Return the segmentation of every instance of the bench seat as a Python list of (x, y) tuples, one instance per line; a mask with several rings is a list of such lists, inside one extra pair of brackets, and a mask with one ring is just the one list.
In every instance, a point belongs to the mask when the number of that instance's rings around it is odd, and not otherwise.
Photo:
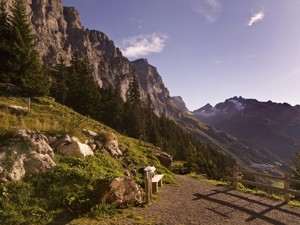
[(157, 193), (158, 191), (158, 187), (162, 187), (162, 179), (164, 175), (162, 174), (158, 174), (154, 176), (153, 175), (152, 181), (152, 185), (153, 193)]

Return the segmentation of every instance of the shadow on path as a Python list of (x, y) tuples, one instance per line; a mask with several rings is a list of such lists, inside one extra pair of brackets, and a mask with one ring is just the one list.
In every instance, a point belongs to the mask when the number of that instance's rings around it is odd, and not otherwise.
[[(221, 206), (206, 208), (206, 209), (211, 211), (226, 218), (229, 218), (229, 214), (237, 210), (245, 213), (251, 216), (244, 221), (249, 222), (258, 219), (268, 222), (275, 225), (285, 225), (286, 223), (270, 217), (265, 214), (275, 210), (279, 213), (279, 212), (287, 214), (285, 216), (291, 216), (299, 217), (300, 221), (300, 213), (295, 212), (291, 210), (284, 208), (280, 208), (286, 204), (284, 202), (280, 202), (276, 205), (271, 205), (260, 201), (256, 199), (249, 198), (238, 194), (239, 193), (231, 193), (236, 190), (232, 189), (226, 190), (212, 190), (213, 192), (209, 194), (204, 194), (198, 193), (194, 194), (195, 198), (192, 200), (201, 200), (201, 199), (219, 204)], [(229, 202), (219, 199), (220, 195), (226, 195), (234, 198), (231, 202)], [(256, 207), (256, 210), (263, 207), (262, 211), (258, 212), (248, 208), (247, 207), (251, 205), (255, 206), (255, 204), (261, 207)], [(216, 210), (224, 207), (228, 207), (232, 209), (228, 212), (224, 213)], [(239, 205), (240, 202), (242, 201), (242, 205)]]

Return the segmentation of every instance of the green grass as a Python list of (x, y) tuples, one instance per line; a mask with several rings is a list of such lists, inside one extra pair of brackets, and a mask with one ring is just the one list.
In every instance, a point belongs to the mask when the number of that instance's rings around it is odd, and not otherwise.
[[(284, 197), (282, 195), (278, 194), (271, 193), (271, 194), (266, 191), (258, 189), (254, 189), (246, 188), (243, 184), (239, 183), (238, 182), (238, 187), (237, 189), (244, 192), (256, 195), (264, 196), (269, 198), (277, 200), (284, 201)], [(214, 185), (227, 187), (228, 188), (232, 188), (232, 186), (230, 182), (225, 181), (221, 181), (208, 179), (203, 175), (202, 175), (195, 173), (191, 173), (187, 175), (192, 178), (202, 180), (206, 182), (210, 183)], [(300, 201), (296, 200), (291, 200), (288, 204), (295, 207), (300, 207)], [(278, 185), (276, 186), (281, 187), (281, 183), (277, 183), (274, 185)]]
[(206, 176), (202, 174), (198, 174), (193, 172), (194, 173), (187, 174), (187, 176), (188, 176), (195, 179), (202, 180), (208, 183), (218, 186), (222, 186), (229, 187), (229, 182), (220, 180), (207, 179), (207, 177)]
[(11, 112), (6, 106), (15, 105), (24, 107), (28, 107), (28, 98), (0, 97), (0, 147), (8, 144), (8, 139), (13, 133), (19, 129), (26, 128), (37, 131), (43, 132), (47, 135), (55, 136), (66, 134), (77, 137), (83, 142), (86, 138), (82, 131), (84, 129), (91, 130), (98, 133), (109, 131), (115, 133), (117, 137), (121, 151), (124, 153), (124, 157), (116, 159), (106, 152), (95, 150), (95, 156), (83, 158), (64, 157), (56, 154), (54, 159), (57, 166), (54, 168), (34, 176), (27, 177), (22, 181), (14, 183), (0, 184), (0, 224), (7, 224), (11, 225), (16, 224), (46, 224), (55, 221), (75, 220), (73, 224), (80, 224), (80, 217), (85, 220), (96, 221), (102, 218), (112, 217), (113, 218), (123, 213), (123, 211), (114, 207), (99, 204), (100, 196), (109, 180), (115, 177), (124, 177), (127, 171), (130, 171), (135, 181), (139, 184), (143, 185), (143, 170), (147, 165), (152, 165), (157, 168), (156, 172), (165, 174), (164, 183), (170, 184), (175, 182), (172, 172), (162, 166), (154, 154), (154, 151), (150, 144), (126, 137), (119, 134), (110, 128), (96, 121), (75, 112), (71, 109), (57, 103), (51, 99), (45, 98), (37, 98), (31, 99), (30, 111), (18, 115)]

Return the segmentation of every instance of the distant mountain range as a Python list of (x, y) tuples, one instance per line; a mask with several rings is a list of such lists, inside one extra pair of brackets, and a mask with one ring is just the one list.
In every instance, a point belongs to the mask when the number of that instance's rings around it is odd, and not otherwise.
[[(244, 99), (234, 98), (225, 102), (226, 106), (219, 105), (215, 107), (208, 105), (192, 113), (188, 111), (181, 97), (171, 97), (168, 90), (165, 86), (161, 77), (156, 68), (148, 63), (147, 59), (139, 59), (135, 61), (129, 61), (107, 36), (102, 32), (84, 28), (81, 24), (79, 13), (74, 7), (64, 7), (61, 0), (51, 1), (39, 1), (27, 0), (29, 13), (34, 31), (38, 35), (37, 43), (39, 52), (45, 64), (53, 67), (62, 57), (68, 65), (74, 53), (89, 60), (92, 66), (94, 79), (101, 88), (112, 86), (119, 89), (122, 98), (126, 101), (131, 75), (136, 75), (139, 81), (142, 102), (146, 102), (149, 96), (151, 100), (154, 112), (159, 116), (164, 115), (172, 119), (190, 133), (212, 146), (219, 151), (233, 159), (246, 168), (252, 163), (266, 163), (273, 164), (277, 162), (281, 163), (280, 158), (287, 159), (292, 150), (300, 144), (295, 140), (300, 137), (298, 115), (300, 106), (292, 107), (286, 104), (281, 105), (278, 111), (282, 111), (286, 108), (293, 108), (290, 113), (282, 114), (276, 117), (277, 108), (272, 111), (272, 107), (278, 106), (274, 103), (264, 103), (272, 105), (263, 110), (266, 115), (270, 114), (274, 116), (261, 116), (261, 108), (265, 107), (253, 99), (249, 105)], [(3, 0), (7, 8), (12, 4), (13, 0)]]
[(241, 97), (234, 97), (218, 104), (214, 107), (208, 104), (201, 108), (192, 112), (197, 118), (207, 124), (224, 131), (242, 140), (244, 140), (260, 146), (264, 148), (281, 159), (287, 161), (295, 149), (300, 148), (300, 105), (294, 106), (294, 107), (286, 103), (281, 104), (270, 101), (266, 102), (260, 102), (254, 99), (245, 99)]

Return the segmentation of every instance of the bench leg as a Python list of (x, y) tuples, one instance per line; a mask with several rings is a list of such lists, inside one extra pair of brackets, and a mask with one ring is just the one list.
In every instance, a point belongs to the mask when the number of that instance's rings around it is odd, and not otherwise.
[(153, 190), (152, 188), (153, 193), (157, 193), (158, 191), (158, 182), (153, 182), (152, 184)]
[(162, 180), (163, 179), (159, 180), (158, 185), (160, 187), (164, 186), (163, 185)]

